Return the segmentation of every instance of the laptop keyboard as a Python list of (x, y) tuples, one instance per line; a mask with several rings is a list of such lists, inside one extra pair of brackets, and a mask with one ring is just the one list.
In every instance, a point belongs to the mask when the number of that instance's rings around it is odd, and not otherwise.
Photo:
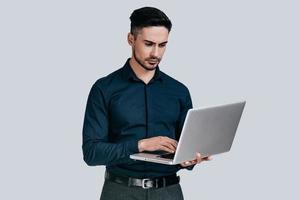
[(158, 156), (162, 158), (173, 159), (175, 154), (173, 153), (169, 153), (160, 155)]

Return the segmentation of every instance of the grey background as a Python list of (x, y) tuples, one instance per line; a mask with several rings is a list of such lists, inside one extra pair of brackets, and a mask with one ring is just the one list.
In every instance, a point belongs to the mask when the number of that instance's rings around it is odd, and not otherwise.
[(81, 142), (81, 133), (86, 100), (91, 86), (96, 80), (121, 67), (130, 55), (130, 49), (125, 38), (129, 29), (129, 15), (136, 8), (147, 5), (156, 6), (164, 11), (172, 20), (174, 25), (169, 40), (167, 51), (161, 64), (161, 69), (187, 85), (190, 90), (195, 107), (226, 103), (243, 99), (248, 101), (231, 152), (226, 154), (215, 156), (213, 161), (199, 165), (191, 172), (186, 170), (180, 171), (185, 199), (299, 199), (298, 187), (299, 183), (299, 78), (300, 31), (299, 24), (300, 14), (298, 1), (259, 0), (243, 1), (234, 0), (196, 1), (79, 1), (75, 0), (29, 1), (0, 1), (0, 87), (1, 91), (0, 118), (1, 127), (0, 153), (1, 159), (0, 182), (1, 186), (0, 199), (98, 199), (103, 182), (104, 167), (89, 167), (82, 161)]

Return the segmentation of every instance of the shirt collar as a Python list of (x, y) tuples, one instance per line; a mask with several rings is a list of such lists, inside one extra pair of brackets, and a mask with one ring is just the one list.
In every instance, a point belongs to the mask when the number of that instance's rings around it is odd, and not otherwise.
[[(142, 81), (136, 76), (136, 75), (133, 70), (132, 67), (131, 67), (129, 62), (130, 58), (128, 58), (124, 66), (123, 67), (123, 75), (126, 80)], [(154, 76), (150, 82), (152, 82), (158, 80), (162, 81), (163, 80), (162, 73), (159, 68), (159, 66), (157, 66), (155, 72)]]

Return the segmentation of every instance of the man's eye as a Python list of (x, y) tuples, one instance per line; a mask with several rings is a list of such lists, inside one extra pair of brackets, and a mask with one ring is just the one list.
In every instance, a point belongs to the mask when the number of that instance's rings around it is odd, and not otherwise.
[(165, 44), (162, 44), (158, 46), (162, 47), (165, 47), (167, 45)]
[(145, 43), (146, 46), (152, 46), (152, 44), (150, 43)]

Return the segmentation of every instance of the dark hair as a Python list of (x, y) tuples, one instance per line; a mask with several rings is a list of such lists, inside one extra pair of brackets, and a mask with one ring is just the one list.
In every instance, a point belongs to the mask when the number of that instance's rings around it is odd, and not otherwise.
[(171, 30), (172, 24), (170, 20), (165, 13), (158, 9), (153, 7), (144, 7), (134, 10), (130, 17), (131, 22), (131, 26), (130, 31), (135, 37), (142, 28), (152, 26), (163, 26), (168, 29), (169, 33)]

